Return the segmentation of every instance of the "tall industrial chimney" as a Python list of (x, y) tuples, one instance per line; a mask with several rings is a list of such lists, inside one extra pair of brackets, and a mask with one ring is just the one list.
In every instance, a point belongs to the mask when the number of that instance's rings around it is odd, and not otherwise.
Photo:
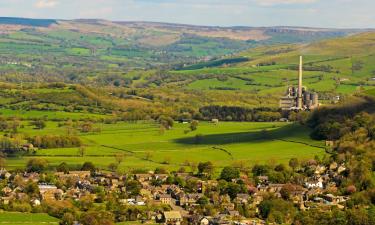
[(297, 102), (297, 107), (298, 109), (302, 109), (303, 108), (302, 91), (302, 84), (303, 68), (303, 58), (304, 57), (300, 56), (299, 73), (298, 91)]

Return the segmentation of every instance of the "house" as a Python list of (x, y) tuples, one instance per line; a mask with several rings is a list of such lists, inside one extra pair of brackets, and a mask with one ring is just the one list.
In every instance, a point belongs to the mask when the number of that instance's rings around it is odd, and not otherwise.
[(166, 181), (169, 176), (168, 174), (154, 174), (153, 177), (154, 179), (164, 181), (162, 182)]
[(89, 171), (71, 171), (67, 174), (63, 173), (64, 172), (59, 172), (55, 173), (55, 177), (56, 176), (61, 179), (75, 178), (78, 179), (85, 179), (90, 178), (91, 174), (91, 172)]
[(238, 211), (234, 210), (229, 210), (228, 209), (227, 214), (232, 217), (236, 217), (240, 216), (240, 213)]
[(164, 212), (164, 217), (165, 225), (180, 225), (183, 220), (181, 215), (179, 211), (166, 211), (168, 212)]
[(134, 178), (140, 182), (150, 181), (152, 177), (152, 174), (135, 174), (134, 176), (136, 177)]
[(258, 183), (263, 184), (268, 183), (268, 178), (269, 180), (268, 176), (257, 176)]
[(4, 194), (4, 195), (8, 196), (13, 190), (9, 187), (4, 187), (2, 190), (2, 191)]
[(1, 203), (4, 205), (9, 205), (10, 201), (13, 200), (13, 197), (1, 197)]
[(200, 219), (199, 224), (200, 225), (209, 225), (210, 223), (210, 222), (209, 218), (205, 217), (204, 217)]
[(237, 196), (234, 201), (237, 203), (242, 204), (240, 203), (244, 204), (247, 204), (250, 197), (248, 194), (237, 194)]
[(327, 167), (318, 165), (315, 169), (315, 172), (313, 172), (317, 175), (323, 174), (326, 170), (326, 168)]
[(338, 168), (338, 164), (335, 162), (334, 162), (330, 164), (329, 169), (330, 170), (336, 170)]
[(306, 182), (305, 185), (305, 187), (309, 189), (318, 188), (322, 189), (323, 187), (323, 181), (320, 177), (320, 179)]
[(163, 195), (159, 195), (158, 199), (160, 200), (162, 204), (165, 204), (170, 205), (172, 202), (172, 198), (170, 194), (161, 194)]
[(189, 206), (195, 204), (198, 200), (199, 199), (204, 196), (203, 195), (203, 194), (198, 193), (195, 193), (191, 194), (181, 194), (183, 195), (179, 196), (178, 201), (179, 199), (179, 205), (182, 206)]
[(91, 172), (89, 171), (71, 171), (68, 173), (72, 176), (78, 177), (82, 179), (89, 178), (91, 176)]
[(343, 172), (346, 170), (345, 166), (341, 165), (342, 166), (339, 166), (337, 170), (338, 174), (342, 173)]
[(218, 124), (219, 123), (219, 119), (212, 119), (211, 122), (215, 124)]
[(25, 143), (22, 147), (23, 150), (26, 151), (31, 151), (35, 149), (33, 145), (34, 144), (28, 143), (26, 145)]
[(284, 185), (285, 184), (269, 184), (268, 189), (269, 192), (278, 193), (279, 193)]
[(38, 199), (32, 199), (31, 202), (32, 205), (35, 206), (40, 206), (41, 204), (40, 200)]
[(335, 196), (331, 194), (326, 194), (323, 198), (327, 201), (333, 204), (337, 204), (342, 203), (348, 200), (348, 197), (340, 196)]
[(42, 184), (43, 185), (38, 185), (40, 192), (41, 197), (42, 195), (42, 200), (57, 200), (61, 199), (64, 193), (61, 189), (56, 189), (58, 188), (54, 185)]

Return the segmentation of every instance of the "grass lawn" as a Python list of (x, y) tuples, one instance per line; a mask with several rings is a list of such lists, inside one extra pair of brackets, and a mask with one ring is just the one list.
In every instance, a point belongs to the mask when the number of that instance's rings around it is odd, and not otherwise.
[(24, 224), (31, 225), (39, 225), (43, 224), (50, 225), (57, 225), (59, 224), (59, 220), (48, 215), (43, 213), (39, 213), (35, 214), (27, 213), (7, 212), (0, 212), (0, 224), (19, 225), (26, 225)]
[[(323, 143), (319, 141), (310, 140), (308, 128), (293, 124), (274, 122), (257, 123), (253, 122), (221, 122), (217, 125), (206, 122), (201, 122), (196, 131), (185, 133), (189, 128), (189, 124), (182, 124), (176, 123), (173, 129), (161, 133), (157, 124), (148, 122), (128, 123), (123, 122), (115, 124), (96, 124), (102, 128), (102, 133), (79, 134), (86, 146), (85, 156), (80, 157), (77, 148), (41, 149), (34, 155), (17, 158), (9, 158), (6, 165), (10, 168), (22, 168), (31, 157), (39, 157), (44, 158), (52, 165), (57, 165), (63, 162), (73, 165), (82, 165), (85, 161), (90, 161), (100, 168), (107, 168), (109, 164), (115, 162), (115, 155), (119, 153), (125, 154), (125, 159), (120, 165), (119, 170), (128, 170), (136, 168), (151, 169), (162, 167), (173, 169), (183, 166), (187, 161), (192, 162), (212, 161), (219, 168), (240, 161), (250, 165), (256, 163), (267, 162), (271, 160), (278, 162), (285, 163), (294, 156), (303, 159), (324, 154)], [(63, 134), (65, 128), (57, 127), (56, 123), (50, 122), (44, 130), (34, 130), (27, 126), (19, 131), (30, 135), (54, 133)], [(201, 137), (198, 141), (197, 136)]]

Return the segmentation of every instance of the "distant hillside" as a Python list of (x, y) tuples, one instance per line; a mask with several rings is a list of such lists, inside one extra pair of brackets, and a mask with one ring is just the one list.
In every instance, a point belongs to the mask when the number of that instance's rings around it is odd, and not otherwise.
[[(362, 33), (369, 30), (312, 28), (304, 27), (218, 27), (146, 22), (121, 22), (92, 19), (66, 20), (40, 20), (17, 18), (0, 18), (0, 82), (62, 82), (106, 85), (131, 89), (160, 88), (165, 87), (168, 91), (173, 90), (199, 92), (198, 96), (223, 94), (231, 92), (253, 98), (250, 102), (256, 101), (258, 105), (276, 106), (278, 97), (285, 91), (285, 86), (296, 83), (298, 55), (304, 55), (305, 63), (304, 83), (308, 88), (319, 92), (323, 102), (329, 102), (333, 96), (348, 94), (372, 88), (375, 84), (375, 67), (373, 63), (375, 59), (375, 33)], [(266, 102), (258, 96), (268, 96), (271, 102)], [(231, 105), (242, 105), (242, 101), (231, 101)], [(230, 103), (218, 101), (218, 106)]]
[(53, 24), (56, 24), (57, 22), (56, 20), (50, 19), (34, 19), (22, 18), (4, 17), (0, 17), (0, 24), (17, 25), (31, 26), (38, 27), (47, 27)]
[[(22, 80), (33, 80), (54, 81), (59, 80), (76, 82), (83, 79), (100, 75), (121, 76), (133, 70), (164, 70), (172, 68), (178, 68), (199, 62), (204, 63), (197, 67), (202, 68), (206, 66), (205, 61), (216, 60), (216, 63), (209, 63), (209, 67), (222, 66), (234, 62), (220, 59), (255, 47), (279, 44), (306, 43), (328, 38), (345, 36), (364, 31), (365, 30), (343, 30), (318, 28), (284, 27), (257, 28), (251, 27), (218, 27), (146, 22), (116, 22), (94, 19), (60, 20), (14, 18), (0, 17), (0, 71), (1, 79), (5, 81), (19, 80), (21, 76), (25, 76)], [(243, 60), (233, 60), (238, 62)]]
[(211, 38), (224, 38), (239, 41), (255, 41), (263, 44), (268, 43), (284, 43), (307, 42), (335, 37), (339, 37), (361, 32), (368, 31), (361, 29), (333, 29), (319, 28), (297, 27), (230, 27), (208, 26), (200, 26), (180, 24), (149, 22), (115, 22), (103, 20), (93, 19), (61, 20), (47, 19), (34, 19), (20, 18), (0, 17), (0, 24), (29, 26), (30, 27), (47, 27), (55, 29), (66, 29), (81, 33), (99, 34), (122, 38), (126, 37), (131, 38), (138, 43), (155, 46), (156, 45), (166, 45), (177, 42), (182, 37), (187, 34)]
[[(192, 89), (205, 90), (212, 90), (216, 89), (225, 90), (238, 90), (249, 91), (260, 94), (265, 94), (276, 93), (280, 95), (284, 93), (286, 86), (297, 83), (298, 65), (300, 55), (304, 56), (304, 85), (308, 88), (319, 92), (323, 102), (328, 102), (333, 96), (349, 94), (375, 88), (375, 36), (375, 32), (364, 33), (326, 40), (318, 41), (307, 44), (285, 44), (253, 48), (233, 56), (201, 63), (190, 65), (180, 68), (176, 71), (171, 71), (171, 76), (178, 76), (183, 74), (189, 82), (188, 87)], [(218, 64), (218, 62), (228, 62), (224, 64)], [(248, 59), (241, 61), (237, 61), (237, 59)]]

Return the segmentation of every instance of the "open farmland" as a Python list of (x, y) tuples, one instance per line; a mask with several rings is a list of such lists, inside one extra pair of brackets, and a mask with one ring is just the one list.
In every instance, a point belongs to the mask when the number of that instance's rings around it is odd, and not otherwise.
[(43, 224), (50, 225), (57, 225), (59, 224), (59, 220), (55, 218), (51, 217), (46, 214), (42, 213), (33, 214), (29, 213), (22, 213), (4, 212), (0, 212), (0, 224), (11, 225), (39, 225)]
[[(213, 161), (218, 168), (240, 162), (250, 164), (272, 161), (286, 162), (294, 156), (302, 159), (324, 154), (324, 149), (321, 142), (311, 140), (308, 135), (310, 131), (298, 125), (282, 123), (221, 122), (217, 125), (206, 122), (201, 122), (196, 131), (185, 133), (189, 128), (188, 124), (176, 124), (172, 129), (161, 132), (158, 124), (149, 122), (127, 123), (123, 122), (115, 124), (95, 124), (101, 128), (101, 133), (78, 134), (86, 146), (85, 156), (81, 157), (77, 148), (42, 149), (36, 151), (35, 155), (29, 155), (17, 158), (11, 158), (7, 160), (9, 168), (20, 168), (24, 167), (28, 159), (35, 157), (45, 158), (52, 165), (56, 166), (62, 162), (66, 162), (70, 165), (81, 165), (85, 162), (90, 161), (100, 168), (106, 169), (108, 165), (115, 162), (115, 155), (120, 153), (126, 155), (125, 159), (120, 166), (120, 170), (130, 170), (136, 168), (143, 168), (152, 169), (158, 167), (164, 167), (174, 169), (184, 166), (189, 162)], [(61, 134), (65, 132), (64, 128), (58, 127), (56, 122), (49, 122), (44, 130), (34, 130), (26, 126), (19, 131), (30, 135)]]

